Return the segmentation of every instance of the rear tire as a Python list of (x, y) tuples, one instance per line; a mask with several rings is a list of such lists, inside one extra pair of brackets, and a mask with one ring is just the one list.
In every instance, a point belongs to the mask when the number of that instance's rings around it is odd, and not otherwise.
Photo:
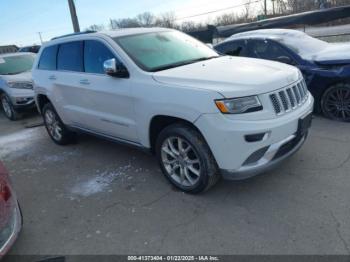
[(350, 122), (350, 84), (341, 84), (336, 85), (332, 86), (326, 90), (322, 97), (321, 102), (321, 108), (324, 116), (330, 119), (345, 122)]
[(14, 121), (18, 120), (19, 119), (21, 115), (15, 110), (9, 97), (5, 94), (1, 94), (0, 98), (1, 102), (1, 105), (5, 115), (9, 120)]
[(173, 125), (166, 127), (159, 135), (156, 142), (156, 153), (159, 164), (166, 178), (176, 187), (184, 192), (193, 194), (200, 193), (207, 190), (213, 186), (220, 178), (216, 162), (206, 142), (200, 133), (190, 126), (183, 124), (173, 124)]
[(51, 103), (46, 103), (42, 109), (42, 113), (45, 126), (49, 135), (54, 142), (59, 145), (66, 145), (75, 142), (76, 138), (76, 133), (69, 131), (62, 121)]

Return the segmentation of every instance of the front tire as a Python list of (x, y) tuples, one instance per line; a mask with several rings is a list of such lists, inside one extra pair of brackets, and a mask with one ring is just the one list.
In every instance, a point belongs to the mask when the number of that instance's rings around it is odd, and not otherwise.
[(218, 181), (219, 177), (217, 165), (208, 145), (200, 133), (193, 128), (183, 124), (174, 124), (165, 128), (159, 135), (156, 142), (156, 153), (158, 161), (163, 172), (167, 179), (176, 187), (185, 192), (196, 194), (207, 190), (213, 186)]
[(321, 108), (324, 115), (325, 116), (330, 119), (345, 122), (350, 122), (350, 84), (337, 84), (327, 89), (323, 95), (321, 101)]
[(68, 130), (58, 115), (56, 111), (51, 103), (48, 103), (43, 107), (42, 112), (43, 118), (45, 126), (49, 135), (53, 141), (57, 144), (62, 145), (66, 145), (71, 143), (75, 141), (76, 137), (76, 134)]
[(17, 120), (20, 118), (20, 114), (15, 110), (10, 99), (6, 94), (2, 94), (0, 97), (2, 108), (6, 117), (10, 120), (13, 121)]

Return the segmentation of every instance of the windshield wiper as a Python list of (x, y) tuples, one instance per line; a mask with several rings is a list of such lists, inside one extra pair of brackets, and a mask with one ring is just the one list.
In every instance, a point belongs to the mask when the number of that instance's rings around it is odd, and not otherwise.
[(184, 61), (168, 65), (158, 67), (151, 70), (151, 72), (155, 72), (165, 70), (182, 66), (195, 63), (197, 62), (209, 60), (211, 59), (221, 57), (219, 56), (212, 56), (210, 57), (204, 57), (196, 59)]

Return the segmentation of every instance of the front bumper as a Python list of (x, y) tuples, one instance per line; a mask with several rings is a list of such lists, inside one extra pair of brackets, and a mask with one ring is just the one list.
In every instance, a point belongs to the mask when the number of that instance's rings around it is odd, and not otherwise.
[[(16, 202), (15, 206), (14, 204), (13, 214), (11, 219), (9, 228), (6, 228), (5, 230), (9, 230), (9, 232), (8, 233), (0, 232), (1, 233), (2, 233), (7, 236), (6, 237), (3, 242), (0, 243), (0, 260), (10, 249), (16, 240), (21, 230), (22, 226), (22, 214), (18, 203)], [(0, 230), (4, 230), (4, 229), (1, 229)]]
[(236, 180), (245, 179), (265, 172), (274, 168), (284, 160), (299, 150), (307, 138), (307, 130), (302, 134), (298, 134), (299, 121), (312, 113), (314, 100), (311, 94), (307, 101), (299, 108), (282, 116), (276, 116), (274, 119), (250, 120), (234, 119), (235, 116), (218, 114), (206, 114), (201, 116), (195, 123), (207, 142), (222, 174), (225, 179)]
[(231, 180), (242, 180), (250, 178), (255, 176), (261, 174), (265, 173), (274, 169), (282, 163), (282, 162), (290, 157), (300, 149), (306, 140), (307, 134), (301, 137), (293, 135), (284, 140), (270, 146), (262, 157), (258, 161), (251, 165), (242, 166), (239, 170), (220, 170), (222, 175), (224, 179)]
[(10, 97), (12, 105), (13, 105), (14, 109), (19, 110), (17, 111), (33, 108), (35, 107), (34, 91), (30, 89), (26, 90), (18, 89), (11, 88), (9, 92), (8, 91), (8, 96)]
[(12, 100), (12, 103), (15, 110), (19, 111), (24, 110), (31, 109), (35, 108), (35, 102), (33, 97), (14, 97), (10, 100)]

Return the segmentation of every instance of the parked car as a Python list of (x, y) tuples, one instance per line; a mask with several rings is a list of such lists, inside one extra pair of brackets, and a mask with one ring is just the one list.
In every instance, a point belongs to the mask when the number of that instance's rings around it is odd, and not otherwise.
[(322, 113), (327, 117), (331, 119), (348, 122), (350, 121), (350, 44), (331, 44), (309, 36), (302, 32), (294, 30), (278, 29), (265, 29), (236, 34), (214, 47), (219, 52), (223, 54), (264, 59), (277, 61), (295, 66), (299, 68), (303, 74), (310, 91), (315, 98), (315, 109), (318, 113)]
[[(307, 90), (301, 73), (297, 68), (279, 63), (254, 59), (223, 57), (207, 46), (187, 35), (174, 30), (154, 28), (150, 29), (128, 29), (99, 33), (81, 34), (57, 38), (44, 45), (33, 67), (33, 75), (36, 103), (42, 115), (48, 132), (55, 143), (63, 145), (74, 140), (75, 132), (82, 131), (145, 149), (156, 154), (162, 170), (171, 183), (185, 192), (198, 193), (212, 186), (221, 174), (228, 179), (244, 179), (272, 168), (298, 150), (305, 141), (310, 124), (313, 107), (313, 98)], [(285, 94), (285, 101), (278, 100), (279, 93)], [(296, 92), (299, 96), (292, 96), (290, 92)]]
[(0, 55), (0, 101), (6, 117), (11, 120), (16, 120), (19, 118), (20, 114), (27, 110), (35, 108), (34, 93), (33, 89), (31, 71), (35, 57), (35, 55), (31, 53), (12, 53), (10, 54), (6, 54)]
[(9, 250), (14, 243), (18, 236), (22, 226), (22, 217), (15, 193), (11, 185), (8, 174), (5, 168), (0, 161), (0, 260)]
[(34, 45), (32, 46), (28, 46), (22, 47), (17, 51), (20, 52), (25, 52), (38, 53), (41, 47), (40, 45)]

